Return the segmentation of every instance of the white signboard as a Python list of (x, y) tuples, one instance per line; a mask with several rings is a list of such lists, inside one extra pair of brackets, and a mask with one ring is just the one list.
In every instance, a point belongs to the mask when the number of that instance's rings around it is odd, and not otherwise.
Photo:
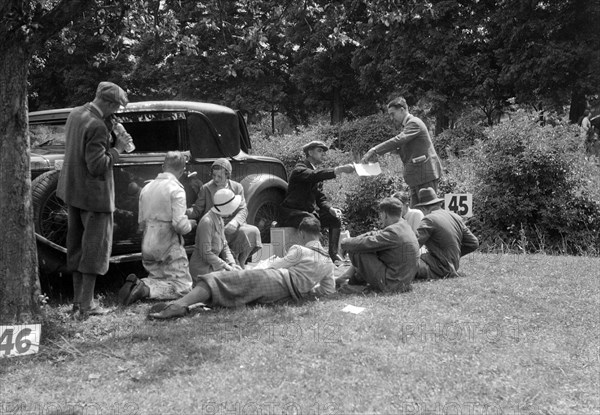
[(445, 194), (445, 210), (451, 211), (463, 217), (473, 217), (472, 206), (472, 194), (454, 194)]
[(37, 353), (39, 350), (39, 344), (41, 332), (41, 324), (36, 324), (32, 325), (0, 326), (0, 358), (8, 357), (12, 357)]

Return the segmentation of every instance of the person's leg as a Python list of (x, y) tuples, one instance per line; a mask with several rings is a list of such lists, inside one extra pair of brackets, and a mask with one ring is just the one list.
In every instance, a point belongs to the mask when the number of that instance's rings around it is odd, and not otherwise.
[(81, 305), (82, 288), (83, 282), (83, 277), (81, 273), (77, 271), (74, 271), (72, 276), (73, 282), (73, 290), (74, 292), (72, 314), (73, 313), (80, 311)]
[(322, 228), (328, 228), (329, 233), (328, 237), (329, 241), (328, 251), (332, 261), (344, 261), (338, 254), (340, 234), (341, 234), (341, 223), (340, 219), (332, 215), (329, 211), (325, 210), (321, 210), (319, 213), (319, 218)]
[(414, 279), (421, 279), (425, 280), (427, 279), (431, 279), (431, 273), (429, 267), (429, 266), (423, 259), (419, 259), (418, 264), (418, 269), (417, 274)]
[(84, 228), (81, 218), (81, 210), (69, 205), (68, 208), (68, 222), (66, 246), (67, 248), (67, 268), (72, 271), (73, 289), (74, 293), (72, 313), (79, 312), (81, 302), (82, 276), (78, 269), (82, 253), (82, 241)]
[(167, 304), (164, 303), (155, 305), (152, 309), (157, 309), (156, 313), (151, 311), (148, 315), (148, 318), (153, 319), (167, 319), (184, 316), (188, 313), (188, 306), (198, 303), (207, 303), (212, 297), (211, 291), (209, 285), (201, 279), (196, 286), (187, 294), (183, 297), (177, 300)]
[(307, 217), (314, 217), (314, 215), (308, 212), (289, 208), (281, 206), (279, 213), (279, 218), (277, 224), (278, 227), (292, 227), (297, 228), (302, 220)]
[(196, 286), (187, 294), (181, 298), (172, 303), (185, 307), (198, 303), (205, 303), (209, 302), (212, 296), (210, 288), (208, 284), (204, 281), (200, 280)]
[(93, 304), (94, 289), (97, 276), (105, 274), (108, 270), (110, 253), (112, 244), (113, 217), (111, 213), (80, 211), (82, 224), (84, 228), (81, 240), (81, 255), (77, 270), (82, 274), (81, 302), (80, 309), (84, 318), (87, 315), (102, 315), (108, 313), (108, 310)]
[(376, 253), (357, 253), (355, 252), (350, 254), (351, 261), (356, 269), (356, 273), (349, 281), (350, 284), (355, 283), (367, 283), (377, 290), (382, 291), (386, 291), (386, 282), (385, 278), (386, 272), (386, 266), (378, 257)]

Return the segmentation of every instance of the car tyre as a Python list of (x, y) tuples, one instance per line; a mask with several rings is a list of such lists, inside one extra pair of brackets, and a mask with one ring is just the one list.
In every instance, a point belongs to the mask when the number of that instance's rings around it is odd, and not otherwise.
[(248, 209), (248, 215), (247, 222), (259, 228), (261, 239), (263, 243), (270, 243), (270, 229), (273, 222), (279, 220), (279, 214), (280, 206), (283, 200), (283, 193), (274, 189), (268, 189), (263, 191), (259, 194), (253, 197), (253, 201), (255, 201)]

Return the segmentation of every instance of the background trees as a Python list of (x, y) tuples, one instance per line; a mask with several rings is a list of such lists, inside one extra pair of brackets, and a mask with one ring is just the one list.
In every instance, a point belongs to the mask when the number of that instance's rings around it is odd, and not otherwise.
[(445, 0), (396, 2), (354, 0), (252, 1), (248, 0), (166, 1), (129, 1), (127, 6), (104, 2), (98, 14), (93, 10), (63, 30), (33, 61), (30, 94), (31, 109), (77, 104), (85, 100), (85, 93), (102, 79), (111, 79), (126, 85), (134, 99), (161, 98), (191, 99), (218, 102), (245, 110), (251, 115), (283, 113), (297, 123), (304, 122), (310, 114), (328, 112), (335, 123), (352, 116), (374, 114), (391, 96), (403, 93), (411, 104), (423, 103), (439, 132), (451, 126), (464, 110), (480, 109), (489, 125), (497, 121), (512, 96), (518, 103), (562, 111), (569, 104), (573, 122), (585, 109), (586, 97), (597, 96), (600, 80), (598, 75), (600, 39), (596, 23), (600, 15), (600, 6), (594, 0), (564, 0), (553, 2), (524, 0), (482, 1)]

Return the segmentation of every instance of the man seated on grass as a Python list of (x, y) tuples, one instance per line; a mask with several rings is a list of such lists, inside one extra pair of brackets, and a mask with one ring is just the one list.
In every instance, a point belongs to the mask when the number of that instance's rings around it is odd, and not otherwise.
[(379, 204), (379, 217), (383, 229), (348, 238), (342, 241), (342, 250), (348, 253), (352, 264), (346, 272), (338, 278), (338, 283), (342, 285), (339, 291), (349, 293), (363, 291), (366, 285), (378, 292), (403, 292), (409, 290), (412, 281), (417, 274), (419, 255), (419, 248), (416, 236), (406, 220), (402, 218), (402, 203), (394, 197), (389, 197), (382, 200)]
[(310, 217), (302, 220), (298, 228), (301, 245), (293, 245), (284, 258), (275, 258), (266, 269), (248, 269), (233, 271), (219, 271), (199, 276), (198, 283), (189, 294), (178, 300), (168, 304), (163, 303), (155, 305), (147, 317), (153, 319), (165, 319), (183, 316), (188, 313), (188, 306), (197, 303), (202, 303), (225, 307), (235, 307), (250, 303), (266, 304), (288, 299), (299, 300), (313, 295), (324, 296), (335, 292), (334, 265), (327, 253), (320, 244), (320, 224), (316, 218)]
[(425, 215), (417, 231), (417, 237), (420, 246), (426, 245), (428, 252), (421, 255), (419, 262), (419, 270), (417, 278), (422, 279), (431, 279), (450, 278), (459, 276), (458, 272), (460, 257), (472, 252), (478, 248), (479, 244), (478, 240), (466, 226), (460, 216), (452, 212), (447, 211), (441, 208), (443, 199), (438, 198), (433, 188), (426, 188), (419, 191), (419, 203), (414, 206), (422, 209)]

